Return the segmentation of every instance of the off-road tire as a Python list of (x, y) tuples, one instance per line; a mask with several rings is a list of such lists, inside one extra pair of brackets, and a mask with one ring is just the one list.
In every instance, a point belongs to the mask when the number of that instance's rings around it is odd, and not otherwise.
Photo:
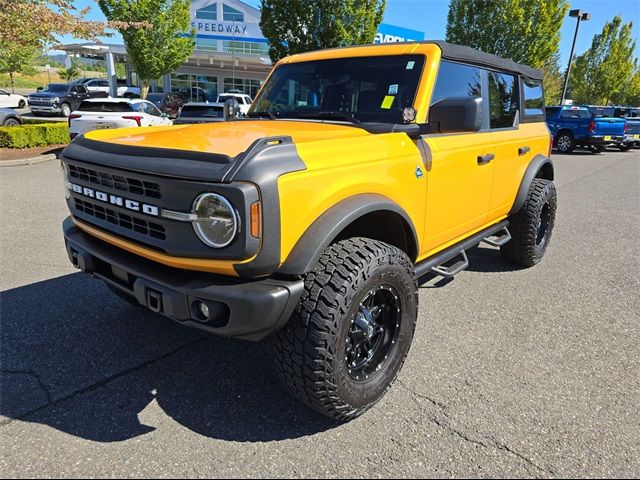
[(562, 153), (571, 153), (575, 149), (576, 145), (575, 140), (572, 133), (568, 131), (563, 131), (559, 133), (555, 141), (555, 145), (557, 150)]
[(557, 196), (555, 186), (552, 181), (540, 179), (534, 179), (528, 193), (526, 201), (519, 211), (509, 218), (509, 228), (512, 239), (500, 248), (504, 258), (512, 263), (527, 267), (535, 266), (543, 257), (550, 241), (554, 225), (557, 205)]
[[(275, 335), (274, 348), (277, 370), (288, 390), (297, 398), (312, 408), (336, 420), (347, 421), (357, 417), (372, 407), (387, 391), (397, 376), (408, 354), (414, 333), (417, 316), (418, 297), (414, 266), (405, 253), (397, 248), (382, 242), (358, 237), (338, 242), (325, 250), (315, 267), (305, 278), (305, 290), (287, 326)], [(347, 340), (356, 312), (362, 307), (361, 302), (372, 289), (389, 285), (398, 293), (396, 300), (401, 307), (396, 340), (378, 369), (365, 379), (357, 381), (352, 377), (346, 362)]]

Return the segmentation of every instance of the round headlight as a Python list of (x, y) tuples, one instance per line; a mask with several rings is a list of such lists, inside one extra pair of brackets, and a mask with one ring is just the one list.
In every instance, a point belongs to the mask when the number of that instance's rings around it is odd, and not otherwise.
[(209, 246), (216, 248), (221, 248), (230, 244), (233, 240), (238, 230), (238, 221), (236, 213), (229, 201), (224, 197), (220, 195), (212, 193), (206, 193), (199, 196), (195, 201), (193, 205), (193, 213), (197, 216), (193, 222), (193, 226), (196, 233), (202, 242)]

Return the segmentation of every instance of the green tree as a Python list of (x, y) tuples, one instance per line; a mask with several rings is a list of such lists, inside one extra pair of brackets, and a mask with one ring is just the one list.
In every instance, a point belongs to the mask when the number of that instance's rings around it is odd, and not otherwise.
[(495, 54), (543, 70), (545, 75), (545, 99), (547, 103), (558, 103), (562, 86), (562, 76), (560, 72), (558, 50), (560, 39), (560, 29), (569, 6), (567, 0), (451, 0), (448, 13), (446, 37), (449, 42), (470, 46), (482, 51)]
[(576, 59), (569, 78), (570, 98), (579, 103), (596, 104), (606, 105), (610, 102), (623, 102), (629, 88), (633, 89), (633, 79), (637, 66), (637, 60), (634, 56), (636, 44), (632, 37), (632, 22), (624, 23), (619, 15), (604, 25), (601, 33), (594, 35), (590, 48)]
[[(122, 23), (126, 27), (118, 29), (124, 40), (128, 56), (141, 82), (141, 97), (146, 98), (149, 88), (150, 81), (171, 72), (185, 62), (193, 50), (194, 44), (194, 33), (190, 26), (190, 0), (98, 0), (98, 4), (109, 21)], [(128, 27), (133, 23), (142, 22), (149, 25), (148, 29)]]
[(37, 62), (41, 52), (39, 48), (32, 46), (24, 46), (10, 42), (0, 41), (0, 73), (4, 74), (9, 73), (12, 92), (15, 93), (14, 74), (19, 73), (26, 75), (33, 75), (38, 71), (33, 67)]
[(60, 77), (68, 81), (73, 80), (81, 76), (82, 72), (80, 63), (77, 60), (73, 59), (72, 60), (70, 67), (61, 70), (60, 69), (58, 73)]
[(387, 0), (318, 0), (309, 2), (308, 0), (261, 0), (261, 14), (260, 27), (269, 44), (269, 54), (273, 62), (292, 54), (327, 48), (372, 43), (379, 25), (382, 20)]

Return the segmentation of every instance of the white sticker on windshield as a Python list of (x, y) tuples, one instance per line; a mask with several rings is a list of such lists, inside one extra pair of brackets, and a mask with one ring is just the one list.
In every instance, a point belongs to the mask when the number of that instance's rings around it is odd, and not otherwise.
[(396, 95), (398, 92), (398, 84), (393, 84), (389, 86), (388, 95)]
[(409, 61), (407, 64), (406, 69), (411, 70), (414, 68), (415, 62), (416, 61)]

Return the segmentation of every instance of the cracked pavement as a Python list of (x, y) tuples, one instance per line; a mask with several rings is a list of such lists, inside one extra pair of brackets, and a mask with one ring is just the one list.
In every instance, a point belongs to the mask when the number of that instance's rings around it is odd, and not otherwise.
[(519, 271), (502, 262), (496, 248), (482, 247), (469, 252), (470, 269), (449, 282), (430, 280), (421, 289), (418, 327), (410, 355), (394, 387), (373, 410), (349, 424), (339, 424), (309, 411), (286, 395), (272, 370), (268, 345), (212, 337), (123, 303), (98, 281), (75, 272), (66, 259), (60, 228), (65, 213), (58, 162), (0, 170), (1, 245), (0, 312), (0, 474), (5, 477), (244, 477), (586, 477), (640, 477), (640, 294), (638, 242), (640, 235), (640, 151), (554, 155), (559, 199), (558, 217), (550, 249), (539, 266)]

